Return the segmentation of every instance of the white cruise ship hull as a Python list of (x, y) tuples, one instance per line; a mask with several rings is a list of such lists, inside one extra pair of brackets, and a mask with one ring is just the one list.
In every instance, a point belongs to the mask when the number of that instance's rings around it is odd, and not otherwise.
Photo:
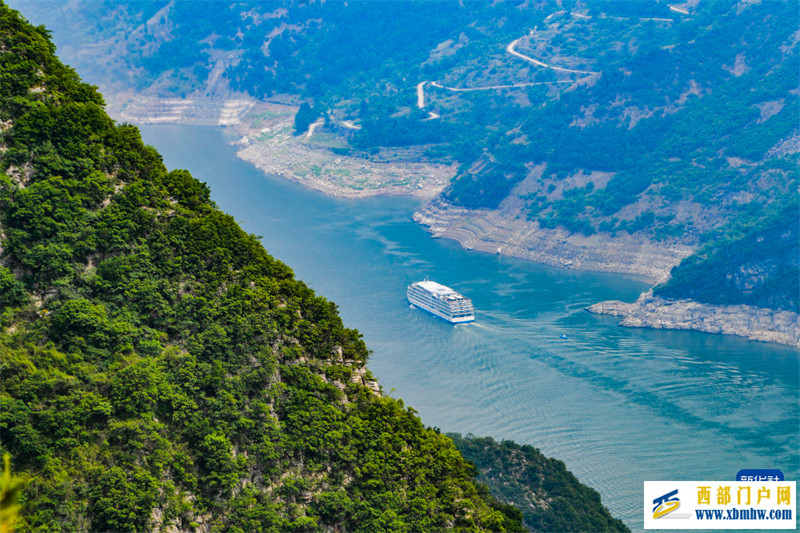
[(465, 323), (472, 322), (475, 320), (474, 316), (452, 318), (440, 313), (435, 310), (431, 309), (412, 303), (415, 307), (428, 312), (452, 324)]
[(461, 295), (448, 287), (426, 280), (427, 281), (413, 283), (408, 287), (407, 296), (410, 303), (414, 306), (430, 313), (450, 323), (454, 324), (471, 322), (475, 320), (471, 300)]

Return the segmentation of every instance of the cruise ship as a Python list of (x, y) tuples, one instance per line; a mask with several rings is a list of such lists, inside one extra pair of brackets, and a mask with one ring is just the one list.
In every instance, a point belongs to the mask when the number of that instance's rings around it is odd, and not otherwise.
[(450, 288), (435, 282), (427, 280), (412, 283), (407, 290), (407, 298), (411, 304), (454, 324), (474, 321), (473, 306), (471, 300)]

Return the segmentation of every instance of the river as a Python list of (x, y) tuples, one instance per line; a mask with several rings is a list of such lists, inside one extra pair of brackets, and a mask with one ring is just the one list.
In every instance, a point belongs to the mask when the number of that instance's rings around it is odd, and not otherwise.
[[(372, 353), (368, 365), (387, 394), (404, 399), (430, 427), (527, 443), (560, 460), (582, 481), (599, 490), (610, 511), (635, 530), (642, 530), (643, 480), (731, 480), (741, 468), (779, 468), (792, 480), (800, 470), (800, 352), (791, 348), (702, 333), (619, 328), (613, 318), (586, 314), (584, 306), (606, 299), (634, 300), (649, 284), (633, 276), (561, 270), (516, 259), (466, 251), (453, 242), (433, 239), (410, 219), (419, 202), (408, 198), (334, 199), (262, 172), (235, 157), (232, 134), (222, 129), (185, 126), (143, 126), (143, 138), (162, 153), (168, 168), (186, 168), (211, 187), (213, 200), (248, 231), (263, 237), (264, 246), (318, 293), (337, 303), (345, 324), (360, 331)], [(473, 299), (477, 321), (472, 324), (453, 326), (409, 306), (404, 296), (407, 284), (427, 277), (450, 286)]]

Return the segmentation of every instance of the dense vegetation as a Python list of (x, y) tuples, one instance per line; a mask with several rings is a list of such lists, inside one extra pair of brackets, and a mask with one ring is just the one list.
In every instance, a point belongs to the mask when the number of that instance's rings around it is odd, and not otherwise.
[(756, 226), (743, 230), (743, 236), (721, 238), (712, 245), (706, 246), (674, 268), (668, 281), (654, 289), (655, 295), (667, 298), (691, 298), (699, 301), (722, 305), (741, 304), (800, 313), (800, 236), (798, 230), (800, 208), (796, 202)]
[[(701, 2), (684, 13), (670, 9), (668, 2), (566, 0), (558, 5), (514, 0), (495, 2), (382, 2), (337, 2), (207, 3), (179, 2), (118, 3), (101, 0), (66, 9), (59, 3), (37, 0), (30, 8), (71, 29), (63, 35), (72, 56), (111, 88), (137, 90), (169, 96), (212, 93), (223, 97), (229, 89), (304, 103), (295, 126), (300, 133), (321, 113), (329, 124), (346, 119), (360, 120), (361, 130), (346, 133), (353, 151), (375, 153), (379, 147), (423, 145), (429, 158), (459, 162), (459, 173), (444, 193), (446, 201), (471, 208), (500, 208), (543, 229), (562, 227), (573, 233), (634, 234), (644, 239), (706, 246), (704, 253), (767, 222), (796, 203), (800, 64), (795, 32), (799, 18), (793, 2)], [(762, 290), (775, 293), (755, 299), (728, 291), (725, 301), (789, 301), (789, 285), (767, 284)], [(537, 67), (505, 51), (513, 40), (517, 51), (573, 72)], [(669, 294), (689, 297), (691, 268)], [(418, 110), (415, 86), (425, 79), (426, 108)], [(76, 44), (90, 41), (115, 43), (89, 52)], [(456, 92), (446, 88), (507, 87), (503, 89)], [(712, 284), (708, 267), (697, 285)], [(222, 65), (224, 84), (210, 72)], [(693, 296), (706, 299), (707, 291), (692, 291)], [(434, 111), (442, 117), (432, 120), (427, 111)]]
[(478, 438), (471, 435), (448, 434), (465, 457), (477, 466), (479, 472), (478, 479), (486, 484), (497, 497), (513, 504), (522, 511), (525, 525), (532, 531), (630, 531), (622, 522), (612, 517), (601, 505), (599, 493), (581, 483), (566, 468), (563, 462), (546, 457), (537, 449), (528, 445), (521, 446), (511, 441), (498, 442), (489, 437)]
[(3, 127), (0, 166), (0, 227), (3, 233), (0, 278), (0, 449), (12, 453), (14, 468), (34, 476), (23, 497), (20, 531), (136, 531), (174, 527), (190, 531), (204, 524), (218, 531), (306, 530), (327, 527), (366, 531), (434, 530), (446, 527), (520, 531), (519, 512), (493, 499), (473, 481), (474, 471), (446, 436), (423, 426), (413, 410), (370, 391), (371, 377), (364, 367), (367, 351), (357, 332), (344, 328), (333, 304), (317, 296), (209, 200), (209, 188), (182, 170), (167, 172), (157, 152), (143, 145), (136, 127), (114, 124), (105, 114), (101, 96), (56, 59), (46, 30), (28, 25), (18, 14), (0, 3), (0, 117)]

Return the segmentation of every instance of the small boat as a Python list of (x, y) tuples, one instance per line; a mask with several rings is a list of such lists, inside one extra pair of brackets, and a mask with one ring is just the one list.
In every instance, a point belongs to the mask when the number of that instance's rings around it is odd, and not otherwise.
[(560, 339), (566, 340), (567, 338), (568, 340), (568, 336), (565, 334), (561, 334)]

